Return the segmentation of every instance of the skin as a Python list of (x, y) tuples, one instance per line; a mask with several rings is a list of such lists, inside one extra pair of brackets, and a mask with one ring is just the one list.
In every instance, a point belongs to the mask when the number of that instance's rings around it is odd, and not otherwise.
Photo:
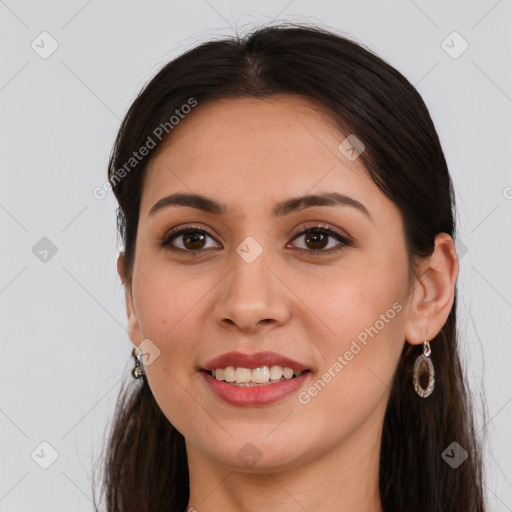
[[(459, 268), (453, 240), (445, 233), (438, 234), (433, 255), (417, 263), (417, 276), (410, 280), (401, 213), (369, 178), (360, 159), (351, 161), (337, 149), (344, 139), (324, 110), (306, 99), (290, 96), (280, 96), (264, 99), (231, 99), (200, 105), (180, 123), (150, 163), (142, 194), (133, 273), (127, 274), (121, 253), (117, 268), (125, 286), (129, 336), (135, 345), (148, 338), (161, 352), (146, 369), (148, 383), (165, 416), (186, 438), (190, 480), (189, 510), (206, 511), (382, 511), (377, 485), (380, 438), (390, 385), (404, 343), (419, 344), (440, 332), (453, 304), (455, 283)], [(236, 407), (220, 400), (210, 390), (197, 370), (213, 357), (234, 350), (250, 353), (272, 349), (312, 368), (307, 387), (323, 375), (366, 327), (373, 326), (397, 301), (403, 308), (362, 348), (308, 404), (299, 403), (297, 394), (265, 407)], [(373, 220), (349, 206), (314, 206), (277, 219), (270, 214), (274, 204), (287, 198), (324, 191), (337, 191), (364, 203)], [(159, 200), (175, 192), (200, 193), (226, 204), (229, 212), (220, 216), (189, 207), (170, 206), (150, 217), (149, 210)], [(176, 247), (203, 247), (201, 256), (182, 254), (159, 246), (159, 242), (172, 228), (190, 224), (211, 234), (202, 245), (185, 245), (187, 238), (179, 235), (173, 242)], [(353, 243), (344, 247), (331, 236), (323, 255), (313, 254), (315, 245), (304, 235), (293, 238), (311, 220), (349, 236)], [(248, 235), (254, 238), (264, 251), (254, 262), (248, 264), (235, 250)], [(262, 457), (250, 468), (236, 456), (248, 441), (255, 445)], [(332, 247), (343, 247), (339, 252), (326, 252)]]

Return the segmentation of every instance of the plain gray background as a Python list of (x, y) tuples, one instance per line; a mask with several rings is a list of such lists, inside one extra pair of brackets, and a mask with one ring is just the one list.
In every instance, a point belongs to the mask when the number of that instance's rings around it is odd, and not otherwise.
[[(113, 195), (98, 201), (91, 192), (105, 182), (107, 159), (121, 119), (143, 84), (166, 62), (199, 42), (274, 21), (307, 21), (340, 30), (369, 47), (405, 75), (417, 88), (429, 108), (442, 142), (456, 190), (461, 270), (458, 282), (461, 349), (475, 401), (478, 431), (486, 433), (486, 489), (492, 511), (512, 511), (512, 382), (510, 364), (512, 353), (512, 288), (511, 263), (512, 175), (510, 154), (512, 131), (512, 1), (336, 1), (331, 0), (262, 2), (217, 0), (123, 2), (92, 0), (40, 2), (0, 1), (1, 73), (0, 77), (1, 147), (0, 225), (2, 230), (0, 287), (2, 355), (0, 421), (1, 445), (0, 511), (91, 511), (91, 466), (100, 453), (103, 433), (108, 428), (122, 378), (131, 380), (131, 344), (126, 333), (123, 291), (116, 272), (117, 246)], [(482, 388), (487, 421), (480, 419)]]

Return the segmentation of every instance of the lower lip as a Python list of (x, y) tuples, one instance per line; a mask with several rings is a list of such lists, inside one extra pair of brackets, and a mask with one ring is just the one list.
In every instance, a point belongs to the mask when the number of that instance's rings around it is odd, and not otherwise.
[(302, 387), (310, 375), (310, 371), (305, 371), (298, 376), (281, 382), (262, 386), (244, 387), (239, 387), (217, 379), (212, 376), (209, 372), (204, 370), (200, 372), (207, 383), (215, 394), (225, 401), (233, 405), (242, 406), (253, 406), (268, 405), (283, 399), (295, 392)]

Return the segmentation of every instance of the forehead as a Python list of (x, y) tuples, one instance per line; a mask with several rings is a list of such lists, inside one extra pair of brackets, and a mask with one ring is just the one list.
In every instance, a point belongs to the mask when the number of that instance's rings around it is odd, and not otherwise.
[[(363, 197), (382, 195), (367, 173), (360, 159), (350, 160), (338, 147), (346, 138), (338, 129), (332, 117), (323, 106), (301, 97), (283, 95), (261, 99), (246, 98), (221, 100), (198, 106), (175, 127), (168, 138), (149, 163), (142, 196), (141, 213), (148, 212), (152, 205), (164, 195), (176, 192), (200, 193), (219, 198), (227, 204), (235, 204), (241, 208), (268, 202), (268, 198), (296, 196), (317, 191), (335, 190), (365, 202)], [(374, 204), (379, 198), (373, 197)]]

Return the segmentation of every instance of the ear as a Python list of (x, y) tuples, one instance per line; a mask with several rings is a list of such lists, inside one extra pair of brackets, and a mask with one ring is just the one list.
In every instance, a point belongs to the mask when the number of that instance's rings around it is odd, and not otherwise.
[(420, 266), (414, 285), (410, 307), (410, 313), (406, 324), (405, 339), (412, 345), (420, 344), (425, 340), (429, 341), (437, 335), (445, 324), (453, 304), (455, 293), (455, 285), (459, 270), (459, 263), (453, 239), (446, 233), (439, 233), (435, 239), (435, 247), (433, 252)]
[(125, 290), (125, 299), (128, 328), (129, 337), (134, 344), (138, 346), (141, 343), (140, 330), (134, 307), (131, 283), (127, 278), (124, 253), (120, 253), (117, 262), (117, 270)]

